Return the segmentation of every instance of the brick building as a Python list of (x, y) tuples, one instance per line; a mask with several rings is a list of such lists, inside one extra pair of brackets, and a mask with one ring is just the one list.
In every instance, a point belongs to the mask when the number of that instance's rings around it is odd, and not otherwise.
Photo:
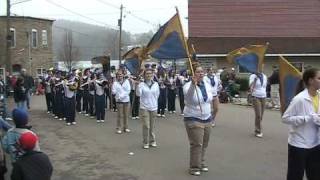
[[(18, 16), (11, 16), (10, 21), (11, 44), (10, 51), (12, 70), (13, 73), (18, 73), (23, 68), (27, 69), (27, 72), (34, 76), (40, 75), (46, 69), (52, 67), (53, 63), (52, 38), (52, 28), (53, 20), (39, 18)], [(0, 16), (0, 36), (1, 42), (6, 42), (6, 16)], [(0, 43), (0, 68), (4, 68), (6, 59), (5, 54), (6, 48), (5, 43)]]
[[(232, 66), (227, 63), (225, 58), (227, 53), (240, 47), (251, 44), (261, 44), (270, 43), (265, 60), (265, 73), (269, 75), (273, 65), (277, 65), (278, 55), (282, 54), (296, 66), (302, 70), (304, 67), (313, 66), (320, 66), (320, 0), (304, 0), (303, 2), (299, 0), (262, 0), (258, 1), (252, 0), (189, 0), (189, 42), (193, 44), (198, 55), (205, 66), (214, 66), (218, 68)], [(240, 73), (242, 72), (236, 67)]]

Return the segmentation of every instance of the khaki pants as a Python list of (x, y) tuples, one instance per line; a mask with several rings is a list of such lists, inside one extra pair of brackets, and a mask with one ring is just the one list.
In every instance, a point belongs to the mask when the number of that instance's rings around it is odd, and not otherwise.
[(155, 135), (154, 131), (155, 127), (155, 119), (156, 111), (149, 111), (142, 109), (140, 109), (140, 114), (142, 122), (143, 140), (143, 144), (148, 144), (154, 142), (155, 142)]
[(128, 127), (128, 117), (129, 103), (117, 103), (118, 112), (117, 115), (117, 129), (122, 130), (127, 129)]
[(265, 106), (265, 98), (261, 98), (253, 97), (253, 106), (255, 114), (255, 132), (257, 133), (261, 133), (262, 129), (261, 124), (264, 112)]
[(190, 145), (190, 169), (194, 169), (199, 170), (202, 166), (206, 166), (205, 161), (205, 155), (206, 149), (208, 146), (210, 136), (211, 128), (211, 123), (207, 123), (205, 124), (197, 122), (191, 121), (185, 121), (185, 125)]

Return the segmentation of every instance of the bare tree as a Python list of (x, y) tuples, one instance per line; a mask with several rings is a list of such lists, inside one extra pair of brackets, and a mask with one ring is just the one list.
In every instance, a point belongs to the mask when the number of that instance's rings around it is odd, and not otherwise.
[(66, 31), (66, 32), (63, 39), (62, 44), (59, 51), (59, 59), (64, 62), (65, 66), (69, 72), (70, 72), (72, 68), (79, 59), (80, 57), (80, 53), (79, 48), (75, 46), (74, 39), (73, 41), (72, 31)]

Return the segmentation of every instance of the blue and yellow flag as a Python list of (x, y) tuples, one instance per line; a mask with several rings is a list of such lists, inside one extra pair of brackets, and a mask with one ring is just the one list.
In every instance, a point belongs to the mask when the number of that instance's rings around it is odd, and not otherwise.
[(133, 48), (126, 53), (124, 54), (122, 58), (126, 60), (125, 61), (124, 64), (131, 74), (137, 75), (140, 69), (140, 68), (142, 61), (146, 59), (145, 54), (145, 48), (143, 47), (136, 47), (134, 48)]
[(302, 73), (284, 58), (285, 57), (280, 56), (279, 59), (279, 69), (280, 89), (280, 97), (281, 107), (281, 111), (283, 114), (289, 105), (293, 97), (295, 96), (298, 84), (302, 78)]
[(262, 70), (264, 62), (264, 58), (266, 51), (268, 47), (268, 44), (264, 45), (251, 45), (247, 47), (243, 47), (235, 50), (229, 53), (228, 52), (227, 58), (228, 62), (237, 64), (249, 72), (253, 73), (262, 72)]
[(154, 58), (159, 59), (177, 59), (186, 58), (188, 57), (187, 52), (186, 45), (181, 24), (180, 18), (178, 13), (171, 18), (171, 19), (162, 26), (160, 28), (155, 34), (149, 42), (147, 46), (148, 50), (148, 54)]

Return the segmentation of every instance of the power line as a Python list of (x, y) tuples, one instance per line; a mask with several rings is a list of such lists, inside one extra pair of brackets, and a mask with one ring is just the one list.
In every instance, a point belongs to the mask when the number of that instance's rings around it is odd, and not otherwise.
[(97, 23), (102, 24), (112, 29), (117, 30), (117, 28), (115, 28), (115, 26), (110, 25), (100, 21), (98, 21), (92, 18), (88, 17), (76, 12), (64, 7), (65, 6), (61, 6), (61, 5), (54, 2), (50, 0), (45, 0), (49, 3), (65, 10), (69, 12), (82, 17), (88, 19)]
[[(129, 14), (133, 17), (141, 21), (156, 27), (158, 26), (157, 24), (150, 22), (150, 21), (140, 17), (132, 13), (132, 11), (124, 10), (127, 14)], [(119, 9), (119, 7), (115, 5), (110, 3), (103, 0), (95, 0), (101, 3), (114, 8)]]

